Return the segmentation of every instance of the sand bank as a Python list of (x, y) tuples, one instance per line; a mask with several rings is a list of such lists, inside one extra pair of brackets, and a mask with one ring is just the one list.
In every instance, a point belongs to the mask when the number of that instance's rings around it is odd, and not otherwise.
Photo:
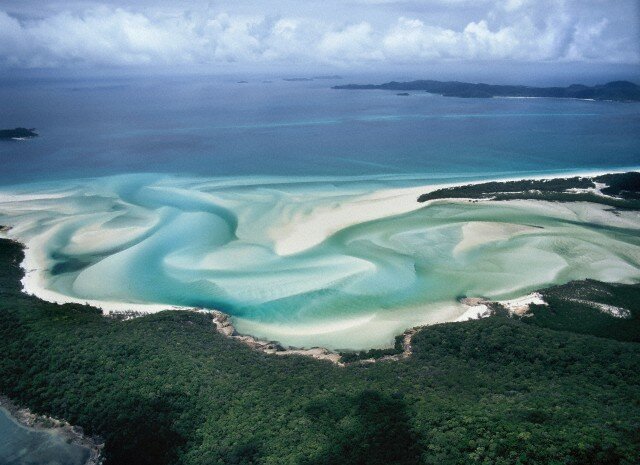
[[(183, 296), (211, 288), (220, 295), (234, 297), (241, 304), (258, 306), (293, 298), (335, 289), (343, 295), (356, 297), (366, 304), (350, 313), (338, 304), (327, 304), (328, 313), (304, 310), (288, 319), (284, 312), (276, 319), (231, 316), (235, 327), (242, 333), (299, 347), (317, 345), (334, 349), (361, 349), (392, 344), (393, 336), (411, 327), (468, 319), (487, 313), (481, 303), (470, 308), (456, 301), (456, 296), (440, 296), (417, 289), (424, 277), (417, 268), (448, 266), (447, 257), (456, 262), (450, 273), (490, 277), (489, 283), (465, 282), (457, 292), (501, 299), (517, 296), (521, 289), (530, 289), (581, 277), (561, 275), (568, 261), (553, 250), (568, 246), (574, 235), (564, 227), (574, 221), (631, 229), (640, 229), (637, 214), (614, 213), (599, 205), (584, 203), (565, 204), (532, 200), (493, 202), (505, 219), (479, 215), (490, 200), (470, 208), (463, 218), (455, 208), (440, 217), (442, 206), (469, 204), (465, 199), (432, 201), (421, 204), (415, 201), (420, 194), (461, 183), (389, 189), (316, 192), (314, 187), (292, 192), (259, 187), (251, 191), (190, 192), (190, 183), (182, 178), (183, 190), (165, 184), (144, 186), (140, 192), (142, 204), (129, 205), (115, 193), (92, 200), (104, 213), (84, 204), (85, 194), (61, 204), (54, 203), (67, 194), (0, 194), (2, 223), (17, 217), (13, 229), (0, 231), (0, 235), (25, 243), (23, 291), (51, 302), (87, 304), (104, 309), (105, 313), (149, 313), (165, 310), (187, 310), (203, 304), (175, 305), (173, 295)], [(598, 271), (584, 277), (605, 280), (624, 280), (639, 273), (632, 263), (640, 260), (640, 250), (615, 250), (615, 255), (626, 255), (632, 258), (611, 259), (597, 237), (585, 235), (578, 240), (587, 245), (568, 258), (575, 261), (587, 255), (598, 263)], [(67, 289), (66, 275), (51, 277), (52, 253), (61, 251), (68, 256), (98, 254), (98, 261), (79, 271)], [(174, 282), (155, 280), (160, 274), (176, 278), (175, 284), (197, 282), (172, 294), (129, 293), (131, 279), (142, 276), (144, 282), (161, 290)], [(232, 217), (237, 205), (238, 238), (228, 243), (206, 241), (233, 237), (233, 219), (228, 223), (206, 219), (210, 211)], [(522, 217), (523, 213), (559, 221), (550, 227), (532, 226)], [(605, 172), (529, 175), (526, 179), (546, 179), (582, 175), (595, 176)], [(158, 269), (145, 269), (152, 247), (168, 250), (163, 257), (151, 257)], [(469, 267), (468, 258), (485, 250), (498, 253)], [(512, 251), (501, 250), (502, 245), (526, 240), (533, 238)], [(402, 293), (419, 295), (406, 303), (392, 301)], [(519, 209), (520, 224), (503, 216)], [(119, 286), (119, 293), (92, 294), (92, 290), (104, 291)], [(191, 249), (193, 230), (203, 245)], [(210, 296), (205, 292), (193, 300), (206, 301)], [(421, 263), (407, 259), (424, 253)], [(376, 301), (378, 294), (389, 296), (389, 301)], [(176, 198), (185, 203), (176, 214)], [(266, 207), (276, 199), (275, 214)], [(529, 259), (528, 270), (516, 265)], [(508, 283), (499, 274), (517, 277)], [(444, 286), (450, 278), (443, 276), (438, 286)], [(434, 223), (425, 228), (423, 218)], [(165, 205), (165, 190), (171, 196)]]

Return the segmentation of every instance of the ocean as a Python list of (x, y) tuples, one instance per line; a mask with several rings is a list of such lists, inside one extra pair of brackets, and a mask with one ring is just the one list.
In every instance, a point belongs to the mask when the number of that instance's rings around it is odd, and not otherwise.
[(0, 224), (13, 227), (5, 234), (27, 244), (25, 289), (49, 300), (89, 302), (111, 309), (155, 310), (174, 306), (214, 308), (230, 313), (239, 331), (294, 346), (354, 349), (391, 346), (394, 335), (413, 325), (456, 320), (464, 311), (460, 297), (515, 298), (541, 287), (583, 278), (628, 282), (640, 280), (640, 239), (637, 215), (579, 204), (443, 202), (422, 206), (416, 196), (435, 185), (473, 181), (629, 169), (640, 165), (640, 104), (551, 99), (459, 99), (420, 93), (400, 96), (393, 92), (333, 90), (329, 87), (349, 80), (285, 81), (279, 78), (141, 77), (125, 79), (27, 80), (5, 81), (0, 91), (0, 127), (36, 127), (41, 135), (36, 140), (0, 142)]
[[(341, 176), (400, 175), (435, 177), (491, 177), (522, 173), (637, 166), (640, 154), (640, 104), (549, 99), (471, 99), (447, 98), (418, 92), (402, 98), (393, 92), (333, 90), (330, 86), (348, 82), (352, 79), (291, 82), (273, 78), (268, 82), (261, 78), (240, 85), (233, 78), (163, 78), (157, 77), (108, 80), (5, 80), (0, 87), (0, 127), (36, 127), (42, 136), (25, 144), (0, 144), (1, 165), (0, 183), (9, 184), (137, 172), (156, 172), (195, 176)], [(353, 77), (358, 82), (369, 82), (373, 77)]]

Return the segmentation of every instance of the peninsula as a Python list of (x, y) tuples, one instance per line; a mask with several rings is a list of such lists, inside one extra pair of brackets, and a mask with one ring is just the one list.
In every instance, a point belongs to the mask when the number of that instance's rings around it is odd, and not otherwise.
[(573, 84), (567, 87), (535, 87), (519, 85), (494, 85), (482, 83), (471, 83), (454, 81), (414, 80), (416, 81), (400, 82), (393, 81), (381, 84), (350, 84), (333, 86), (332, 89), (361, 90), (368, 90), (373, 89), (399, 91), (423, 91), (448, 97), (475, 98), (510, 97), (531, 97), (564, 98), (596, 100), (625, 101), (640, 101), (640, 86), (632, 82), (626, 81), (613, 81), (602, 85), (588, 86), (580, 84)]
[(418, 196), (418, 202), (441, 199), (507, 200), (542, 200), (562, 202), (573, 202), (577, 201), (597, 203), (617, 208), (640, 209), (640, 172), (606, 174), (592, 177), (578, 177), (534, 180), (506, 181), (487, 182), (442, 188)]

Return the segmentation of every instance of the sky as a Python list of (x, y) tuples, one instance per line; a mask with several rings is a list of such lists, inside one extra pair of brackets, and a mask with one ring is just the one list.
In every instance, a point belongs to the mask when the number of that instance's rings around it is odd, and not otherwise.
[(472, 63), (484, 67), (539, 63), (549, 68), (572, 69), (573, 65), (587, 69), (640, 69), (640, 0), (326, 0), (320, 1), (282, 0), (158, 1), (142, 0), (64, 1), (0, 0), (0, 71), (37, 69), (56, 70), (91, 69), (195, 69), (221, 73), (239, 69), (259, 72), (280, 69), (341, 71), (394, 68), (423, 69), (428, 66)]

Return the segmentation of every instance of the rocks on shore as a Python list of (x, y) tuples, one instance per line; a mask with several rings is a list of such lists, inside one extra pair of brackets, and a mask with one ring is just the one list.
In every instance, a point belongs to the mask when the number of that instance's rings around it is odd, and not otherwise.
[(28, 409), (19, 407), (15, 404), (6, 396), (0, 395), (0, 406), (7, 410), (9, 413), (17, 422), (26, 427), (41, 430), (54, 430), (64, 438), (66, 442), (75, 444), (82, 447), (89, 449), (90, 455), (86, 465), (99, 465), (103, 462), (102, 453), (104, 446), (104, 440), (98, 436), (86, 436), (82, 427), (72, 425), (65, 421), (48, 416), (35, 414)]
[(338, 365), (345, 365), (342, 364), (340, 355), (327, 349), (323, 348), (300, 349), (296, 348), (284, 348), (279, 343), (272, 341), (264, 341), (251, 336), (238, 334), (230, 319), (229, 315), (216, 310), (201, 310), (210, 315), (218, 333), (237, 340), (254, 349), (268, 354), (283, 355), (299, 355), (308, 356), (320, 360), (327, 360)]
[(349, 365), (359, 363), (373, 363), (383, 361), (389, 361), (398, 360), (409, 357), (412, 352), (411, 341), (414, 334), (419, 331), (420, 327), (408, 329), (403, 334), (403, 351), (395, 355), (389, 355), (379, 358), (372, 358), (349, 363), (343, 362), (340, 354), (325, 348), (317, 347), (307, 349), (299, 348), (285, 348), (278, 343), (273, 341), (264, 341), (251, 336), (238, 334), (230, 319), (229, 315), (217, 310), (203, 310), (197, 310), (209, 314), (218, 333), (239, 341), (255, 350), (261, 351), (267, 354), (280, 355), (298, 355), (305, 356), (320, 360), (326, 360), (343, 367)]

